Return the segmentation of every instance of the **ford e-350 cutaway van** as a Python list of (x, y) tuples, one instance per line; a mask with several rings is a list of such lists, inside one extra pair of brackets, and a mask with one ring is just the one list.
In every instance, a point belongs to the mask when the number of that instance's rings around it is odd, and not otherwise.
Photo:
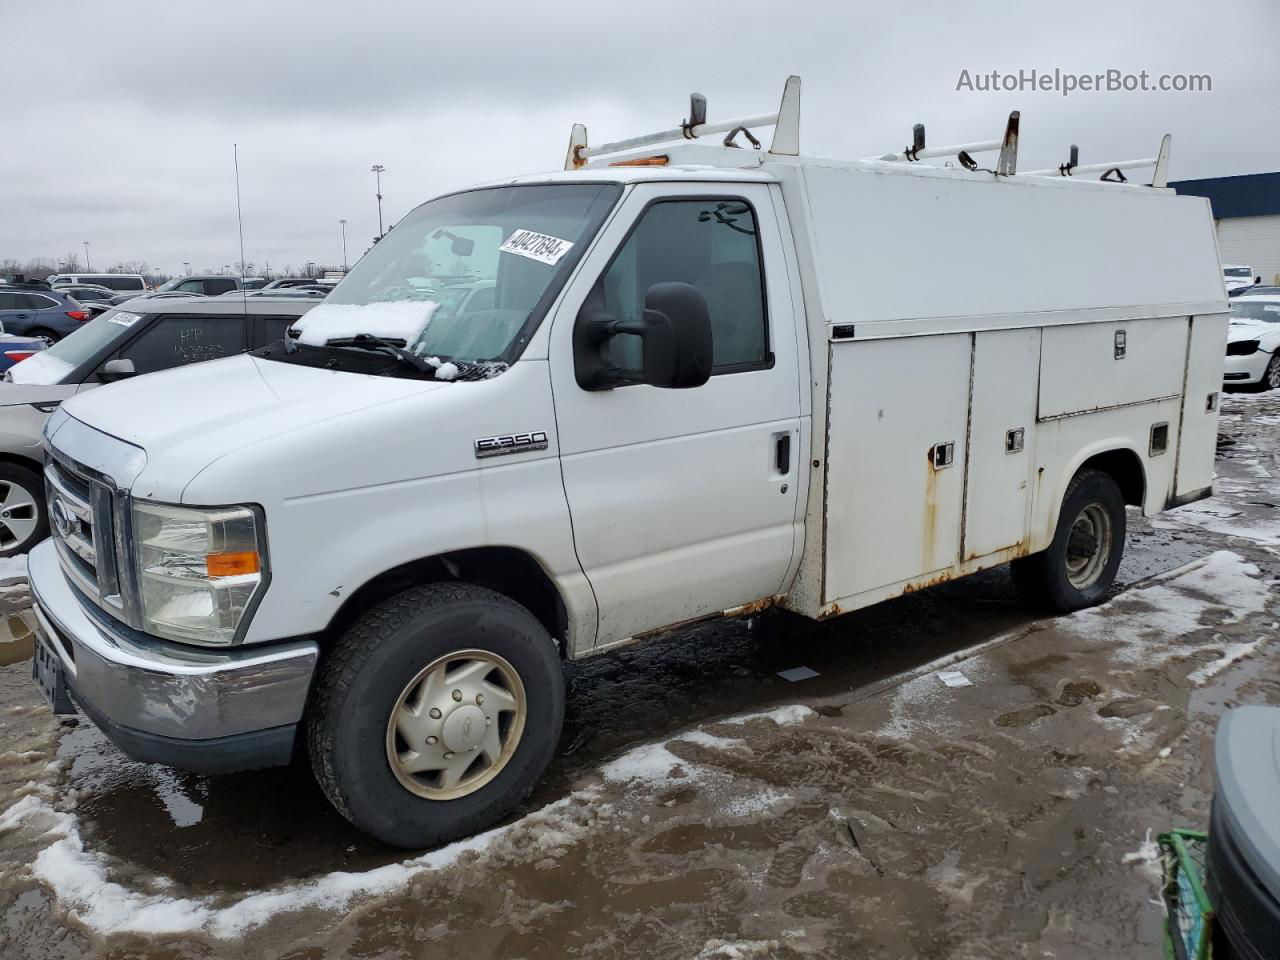
[[(40, 631), (35, 676), (58, 712), (80, 708), (129, 756), (207, 773), (283, 764), (304, 744), (323, 791), (351, 822), (389, 843), (418, 847), (488, 826), (526, 796), (552, 756), (564, 712), (562, 660), (598, 654), (675, 624), (775, 605), (821, 619), (1012, 560), (1019, 584), (1060, 610), (1098, 602), (1112, 583), (1125, 541), (1126, 504), (1148, 515), (1210, 493), (1227, 307), (1208, 202), (1166, 190), (1167, 140), (1150, 185), (1016, 173), (1016, 115), (1001, 143), (911, 149), (889, 158), (847, 163), (798, 156), (799, 80), (791, 79), (778, 114), (708, 124), (699, 99), (682, 129), (597, 148), (575, 127), (566, 171), (509, 180), (433, 199), (407, 215), (285, 339), (249, 354), (125, 382), (66, 401), (45, 428), (54, 537), (29, 554)], [(769, 150), (655, 142), (768, 125), (775, 127)], [(999, 148), (995, 169), (981, 169), (970, 153)], [(928, 166), (928, 156), (951, 156), (959, 166)]]

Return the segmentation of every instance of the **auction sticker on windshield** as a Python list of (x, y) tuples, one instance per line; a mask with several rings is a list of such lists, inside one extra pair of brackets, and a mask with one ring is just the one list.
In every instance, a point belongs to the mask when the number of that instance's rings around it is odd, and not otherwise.
[(551, 265), (556, 264), (574, 244), (572, 242), (524, 229), (515, 231), (499, 248), (502, 252), (511, 253)]
[(141, 319), (141, 315), (129, 312), (119, 312), (108, 318), (109, 322), (128, 327), (132, 325)]

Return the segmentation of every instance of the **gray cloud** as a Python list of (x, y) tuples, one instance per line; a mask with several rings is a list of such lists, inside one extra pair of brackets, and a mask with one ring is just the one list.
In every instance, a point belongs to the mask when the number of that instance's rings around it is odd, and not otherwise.
[[(1212, 5), (1178, 0), (1134, 3), (1006, 3), (677, 2), (666, 0), (599, 6), (511, 3), (144, 3), (121, 0), (10, 6), (0, 72), (11, 98), (3, 110), (6, 149), (0, 153), (0, 257), (59, 256), (89, 238), (95, 267), (139, 257), (169, 272), (238, 260), (231, 143), (239, 143), (247, 257), (259, 265), (341, 260), (340, 218), (346, 218), (353, 261), (377, 229), (370, 164), (382, 162), (388, 220), (434, 194), (484, 179), (559, 166), (572, 121), (586, 121), (594, 141), (670, 126), (684, 115), (690, 89), (708, 94), (713, 118), (773, 110), (788, 72), (804, 77), (802, 144), (805, 152), (856, 157), (903, 146), (915, 121), (927, 122), (931, 143), (997, 137), (1010, 108), (1022, 110), (1023, 167), (1055, 164), (1076, 141), (1086, 161), (1150, 155), (1164, 132), (1174, 132), (1173, 174), (1180, 178), (1280, 169), (1280, 136), (1275, 123), (1280, 66), (1274, 47), (1280, 11), (1271, 0)], [(1212, 74), (1212, 93), (974, 93), (955, 90), (960, 73), (1056, 68), (1079, 73), (1116, 70)]]

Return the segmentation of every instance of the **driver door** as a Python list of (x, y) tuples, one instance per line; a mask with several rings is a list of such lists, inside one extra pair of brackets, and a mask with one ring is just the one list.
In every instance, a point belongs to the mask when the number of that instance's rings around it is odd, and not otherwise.
[[(773, 596), (781, 589), (798, 546), (797, 468), (801, 455), (801, 406), (794, 310), (769, 184), (663, 183), (635, 185), (583, 263), (556, 316), (549, 347), (562, 468), (577, 553), (598, 603), (597, 648), (644, 632)], [(713, 336), (713, 374), (705, 385), (684, 390), (633, 384), (602, 390), (583, 390), (575, 378), (572, 332), (579, 310), (588, 297), (617, 319), (634, 319), (643, 311), (645, 289), (665, 280), (693, 284), (707, 300)], [(640, 356), (639, 338), (620, 335), (609, 343), (610, 358), (622, 369), (636, 369)]]

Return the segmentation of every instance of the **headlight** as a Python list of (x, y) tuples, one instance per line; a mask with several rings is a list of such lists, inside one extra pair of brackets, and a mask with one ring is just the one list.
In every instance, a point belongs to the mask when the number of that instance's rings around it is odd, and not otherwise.
[(1260, 347), (1260, 341), (1256, 339), (1249, 340), (1233, 341), (1228, 343), (1226, 349), (1227, 356), (1247, 356), (1256, 353)]
[(251, 508), (238, 506), (203, 510), (134, 500), (132, 523), (134, 548), (143, 630), (172, 640), (210, 645), (229, 645), (237, 639), (238, 630), (267, 583), (265, 545), (260, 515)]

